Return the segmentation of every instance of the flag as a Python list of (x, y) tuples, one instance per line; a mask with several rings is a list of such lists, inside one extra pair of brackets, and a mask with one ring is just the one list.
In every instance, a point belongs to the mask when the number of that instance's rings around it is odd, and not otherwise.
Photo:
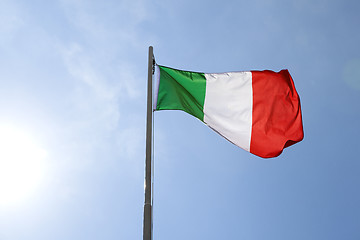
[(234, 144), (249, 152), (264, 158), (276, 157), (282, 153), (283, 149), (303, 140), (303, 131), (300, 100), (288, 70), (277, 72), (267, 70), (263, 71), (252, 71), (217, 73), (205, 73), (185, 71), (157, 65), (156, 68), (155, 87), (154, 110), (182, 110), (196, 117), (216, 132)]

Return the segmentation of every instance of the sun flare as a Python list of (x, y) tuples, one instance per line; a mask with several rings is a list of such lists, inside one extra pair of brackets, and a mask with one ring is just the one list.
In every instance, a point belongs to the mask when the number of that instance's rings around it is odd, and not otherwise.
[(44, 174), (44, 162), (46, 155), (46, 151), (39, 146), (31, 137), (24, 132), (11, 126), (0, 126), (0, 205), (11, 204), (24, 200), (34, 191), (41, 181)]

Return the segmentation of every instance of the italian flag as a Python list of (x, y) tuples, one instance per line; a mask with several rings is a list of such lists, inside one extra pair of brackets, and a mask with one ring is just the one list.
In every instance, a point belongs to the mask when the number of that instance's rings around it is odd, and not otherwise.
[(155, 89), (154, 110), (182, 110), (196, 117), (229, 141), (247, 151), (264, 158), (276, 157), (282, 153), (283, 149), (296, 143), (303, 139), (303, 131), (300, 100), (289, 72), (285, 69), (278, 72), (268, 71), (253, 71), (218, 73), (204, 73), (184, 71), (158, 65), (156, 66)]

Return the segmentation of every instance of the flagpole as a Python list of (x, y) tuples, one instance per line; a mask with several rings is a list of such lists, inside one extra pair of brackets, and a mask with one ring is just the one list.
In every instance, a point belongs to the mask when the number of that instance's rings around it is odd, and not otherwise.
[(153, 47), (151, 46), (149, 47), (148, 64), (148, 73), (147, 104), (147, 110), (146, 133), (146, 148), (145, 171), (145, 194), (144, 211), (143, 234), (143, 240), (152, 240), (152, 188), (152, 178), (151, 174), (152, 170), (152, 161), (151, 157), (152, 143), (152, 88), (153, 63), (154, 62), (153, 53)]

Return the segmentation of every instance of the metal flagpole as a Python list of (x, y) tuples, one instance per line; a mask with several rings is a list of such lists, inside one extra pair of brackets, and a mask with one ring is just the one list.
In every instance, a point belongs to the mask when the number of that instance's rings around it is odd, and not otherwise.
[(144, 211), (143, 234), (143, 240), (152, 240), (152, 182), (152, 178), (151, 174), (152, 170), (152, 161), (151, 157), (152, 145), (152, 89), (152, 80), (154, 60), (153, 53), (153, 47), (151, 46), (149, 47), (148, 66), (148, 79), (147, 102), (147, 110), (146, 133), (146, 149), (145, 172), (145, 194)]

